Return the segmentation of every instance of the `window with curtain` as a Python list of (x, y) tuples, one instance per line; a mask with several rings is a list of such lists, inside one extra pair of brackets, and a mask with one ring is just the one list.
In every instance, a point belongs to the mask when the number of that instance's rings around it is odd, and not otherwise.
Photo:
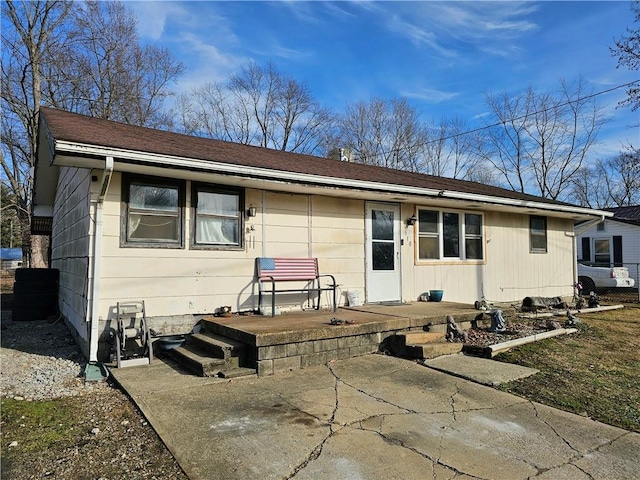
[(243, 197), (239, 191), (200, 185), (194, 185), (192, 206), (194, 213), (194, 222), (193, 245), (205, 247), (242, 247), (242, 225)]
[(530, 249), (531, 253), (547, 253), (547, 218), (542, 216), (530, 216)]
[(130, 176), (123, 175), (123, 220), (121, 242), (124, 246), (163, 246), (169, 248), (178, 248), (183, 246), (182, 221), (182, 209), (184, 202), (184, 188), (183, 183), (158, 178)]
[(428, 210), (418, 209), (418, 260), (458, 259), (463, 260), (482, 260), (484, 255), (483, 215), (472, 213)]

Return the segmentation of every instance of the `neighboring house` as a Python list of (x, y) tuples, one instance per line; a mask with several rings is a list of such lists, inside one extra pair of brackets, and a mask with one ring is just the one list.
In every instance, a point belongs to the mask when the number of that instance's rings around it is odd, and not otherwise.
[[(119, 301), (144, 299), (151, 326), (160, 333), (188, 332), (201, 314), (212, 314), (221, 306), (231, 306), (234, 312), (256, 310), (255, 257), (318, 257), (321, 273), (334, 275), (341, 291), (340, 304), (344, 304), (347, 291), (359, 291), (361, 302), (412, 302), (431, 289), (444, 290), (444, 301), (472, 303), (482, 297), (492, 301), (517, 301), (526, 296), (571, 296), (575, 265), (574, 221), (599, 219), (611, 214), (481, 184), (158, 131), (45, 108), (40, 113), (38, 160), (35, 170), (34, 221), (52, 218), (51, 266), (60, 270), (59, 310), (94, 362), (98, 353), (98, 337), (104, 338)], [(308, 307), (306, 296), (290, 295), (279, 303), (283, 309)], [(322, 298), (322, 307), (329, 307), (328, 294)]]
[(21, 267), (22, 263), (23, 253), (21, 248), (1, 248), (1, 270), (14, 270)]
[(579, 262), (598, 265), (615, 266), (627, 266), (631, 277), (635, 280), (636, 286), (640, 285), (640, 206), (628, 206), (626, 207), (609, 208), (603, 209), (613, 214), (613, 218), (607, 218), (580, 233), (578, 237), (578, 246), (577, 257)]

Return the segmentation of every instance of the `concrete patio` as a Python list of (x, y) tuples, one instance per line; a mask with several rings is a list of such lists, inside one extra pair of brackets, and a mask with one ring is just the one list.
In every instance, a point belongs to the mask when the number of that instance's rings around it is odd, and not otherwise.
[[(361, 356), (273, 376), (251, 377), (229, 380), (186, 375), (176, 365), (157, 360), (153, 365), (112, 370), (112, 375), (144, 413), (191, 480), (264, 478), (268, 479), (449, 479), (453, 478), (571, 480), (638, 478), (640, 467), (640, 435), (541, 405), (407, 360), (377, 354)], [(481, 358), (474, 367), (483, 378), (500, 371), (502, 363)]]

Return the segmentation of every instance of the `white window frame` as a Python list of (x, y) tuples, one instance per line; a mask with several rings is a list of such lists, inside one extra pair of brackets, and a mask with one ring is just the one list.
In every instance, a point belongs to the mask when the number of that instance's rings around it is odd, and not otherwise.
[[(597, 237), (592, 239), (592, 249), (593, 265), (607, 266), (608, 267), (613, 265), (613, 239), (610, 237)], [(596, 246), (598, 242), (606, 242), (607, 244), (608, 250), (606, 254), (607, 256), (607, 262), (599, 262), (598, 259), (599, 255), (601, 257), (605, 255), (605, 253), (598, 253)]]
[[(484, 263), (486, 256), (486, 244), (484, 228), (485, 224), (483, 212), (448, 209), (439, 210), (434, 208), (422, 207), (418, 207), (418, 220), (421, 211), (437, 213), (437, 232), (420, 232), (419, 220), (416, 224), (416, 255), (417, 261), (421, 263), (434, 262), (454, 262), (477, 263)], [(448, 213), (457, 214), (459, 219), (458, 228), (458, 256), (444, 256), (444, 214)], [(420, 238), (438, 238), (438, 258), (420, 258)], [(481, 254), (481, 258), (467, 258), (466, 245), (466, 239), (480, 239), (482, 249)], [(466, 215), (475, 215), (481, 218), (480, 234), (467, 234), (466, 229)]]

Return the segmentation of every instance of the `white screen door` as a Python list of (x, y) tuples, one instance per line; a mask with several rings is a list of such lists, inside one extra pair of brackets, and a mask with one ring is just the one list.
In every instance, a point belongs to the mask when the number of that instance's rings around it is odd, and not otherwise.
[(395, 204), (367, 203), (366, 218), (366, 246), (367, 302), (401, 301), (400, 241), (400, 206)]

